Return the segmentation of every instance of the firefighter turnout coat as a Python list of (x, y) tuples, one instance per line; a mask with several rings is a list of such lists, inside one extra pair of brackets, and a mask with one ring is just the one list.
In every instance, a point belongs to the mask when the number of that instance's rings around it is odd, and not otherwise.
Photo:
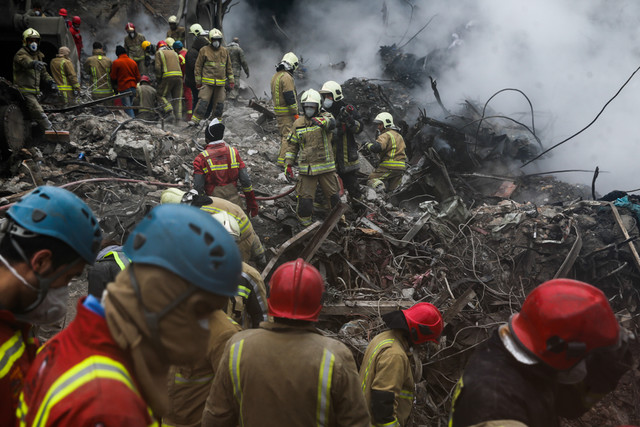
[(274, 74), (271, 81), (271, 90), (274, 109), (275, 116), (293, 116), (298, 114), (297, 95), (294, 80), (292, 75), (289, 71), (281, 70)]
[(292, 165), (297, 160), (300, 175), (319, 175), (336, 170), (333, 150), (331, 142), (331, 134), (329, 130), (334, 117), (329, 113), (323, 113), (323, 115), (313, 117), (316, 121), (303, 116), (299, 117), (293, 124), (293, 130), (289, 138), (289, 142), (285, 158), (285, 164)]
[(13, 82), (18, 88), (21, 93), (37, 96), (40, 92), (40, 86), (41, 82), (50, 82), (54, 80), (45, 68), (39, 71), (33, 67), (33, 61), (44, 61), (44, 54), (39, 51), (32, 53), (26, 47), (22, 47), (14, 56), (13, 65)]
[(109, 76), (112, 64), (112, 60), (107, 57), (102, 49), (94, 49), (92, 55), (84, 62), (84, 69), (86, 73), (90, 75), (90, 84), (92, 96), (93, 98), (98, 99), (113, 95), (113, 90), (111, 86), (111, 82)]
[(402, 136), (394, 129), (385, 129), (376, 140), (380, 145), (382, 150), (379, 155), (380, 157), (380, 163), (378, 167), (395, 170), (405, 170), (406, 166), (405, 142)]
[(228, 52), (226, 48), (222, 46), (215, 50), (211, 45), (206, 45), (200, 49), (195, 65), (194, 75), (196, 84), (215, 86), (224, 86), (229, 82), (234, 82), (234, 77), (231, 60)]

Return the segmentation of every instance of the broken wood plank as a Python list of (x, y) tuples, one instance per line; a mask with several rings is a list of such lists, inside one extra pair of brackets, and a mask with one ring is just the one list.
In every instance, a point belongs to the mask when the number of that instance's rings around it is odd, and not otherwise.
[(307, 262), (311, 262), (310, 261), (329, 234), (334, 228), (343, 215), (347, 208), (347, 204), (341, 202), (334, 207), (327, 218), (322, 224), (322, 226), (318, 229), (300, 255), (300, 258), (304, 259)]
[(573, 228), (576, 233), (576, 239), (572, 247), (567, 256), (553, 278), (564, 278), (572, 267), (575, 262), (582, 247), (582, 239), (578, 230), (574, 225)]
[(443, 315), (443, 319), (444, 323), (447, 323), (459, 313), (472, 299), (476, 297), (476, 294), (472, 287), (469, 287), (461, 296), (457, 298), (449, 308), (445, 311)]
[(281, 255), (291, 246), (300, 240), (310, 235), (310, 233), (320, 227), (322, 223), (317, 221), (304, 229), (289, 239), (281, 245), (276, 254), (269, 262), (261, 274), (263, 280), (267, 278), (273, 268)]
[(517, 187), (517, 185), (512, 181), (503, 181), (498, 189), (493, 195), (494, 197), (498, 197), (506, 199), (509, 199)]
[(321, 316), (338, 316), (361, 315), (372, 315), (385, 314), (397, 310), (409, 308), (417, 302), (410, 300), (386, 301), (349, 301), (345, 300), (344, 302), (327, 304), (322, 306)]
[(44, 140), (48, 142), (54, 142), (52, 143), (61, 142), (70, 142), (70, 136), (69, 131), (50, 130), (46, 130), (44, 134)]
[(249, 107), (261, 113), (265, 116), (271, 119), (275, 119), (275, 113), (270, 110), (264, 106), (257, 102), (252, 99), (249, 102), (248, 107)]
[[(626, 239), (630, 239), (630, 236), (624, 225), (617, 209), (613, 202), (609, 202), (609, 206), (611, 207), (613, 214), (623, 234)], [(628, 244), (631, 251), (633, 255), (635, 264), (640, 272), (640, 257), (633, 242), (634, 241), (629, 241)]]

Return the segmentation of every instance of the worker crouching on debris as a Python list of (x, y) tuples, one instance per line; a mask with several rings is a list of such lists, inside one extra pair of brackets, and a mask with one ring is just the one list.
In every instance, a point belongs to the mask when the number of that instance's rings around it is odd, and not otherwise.
[(196, 86), (198, 90), (198, 101), (189, 125), (197, 125), (205, 117), (209, 103), (212, 103), (212, 113), (216, 118), (221, 119), (224, 107), (224, 103), (226, 95), (225, 88), (228, 85), (232, 90), (235, 86), (231, 60), (228, 51), (222, 45), (222, 32), (217, 29), (212, 29), (209, 33), (209, 37), (211, 44), (205, 46), (200, 49), (195, 65), (194, 75)]
[(67, 307), (67, 285), (72, 278), (81, 274), (86, 263), (90, 264), (94, 262), (102, 237), (96, 218), (88, 206), (70, 191), (42, 185), (8, 209), (7, 218), (1, 227), (2, 237), (0, 241), (0, 368), (0, 426), (16, 426), (16, 410), (23, 381), (36, 355), (37, 344), (31, 331), (31, 325), (43, 326), (56, 323), (65, 318)]
[(143, 120), (153, 121), (158, 120), (157, 105), (158, 95), (156, 89), (152, 86), (150, 78), (144, 74), (140, 80), (140, 82), (137, 86), (136, 94), (133, 101), (133, 105), (141, 107), (136, 114), (136, 118)]
[(50, 63), (51, 72), (52, 76), (58, 87), (60, 94), (61, 102), (64, 104), (68, 104), (80, 95), (80, 85), (73, 65), (69, 58), (70, 50), (66, 45), (59, 48), (57, 56)]
[(26, 107), (30, 115), (32, 120), (36, 121), (41, 131), (52, 129), (52, 125), (38, 101), (37, 97), (40, 93), (41, 84), (53, 92), (58, 92), (57, 85), (51, 76), (47, 71), (43, 53), (39, 51), (40, 35), (35, 29), (29, 28), (23, 32), (22, 36), (23, 42), (23, 47), (16, 52), (13, 59), (13, 83), (17, 86), (25, 101)]
[(157, 50), (155, 56), (155, 73), (159, 82), (157, 91), (163, 105), (163, 109), (166, 114), (173, 112), (176, 123), (182, 119), (182, 98), (183, 94), (182, 89), (183, 84), (182, 80), (183, 76), (179, 55), (169, 47), (165, 41), (160, 41), (157, 45)]
[(476, 425), (486, 425), (488, 421), (501, 420), (499, 425), (538, 427), (560, 426), (558, 417), (577, 418), (605, 395), (614, 390), (619, 379), (633, 364), (628, 342), (628, 333), (620, 327), (604, 293), (595, 287), (585, 283), (568, 279), (554, 279), (535, 288), (526, 298), (519, 313), (512, 315), (508, 323), (499, 327), (486, 342), (476, 349), (454, 391), (449, 426), (456, 427)]
[(419, 303), (408, 309), (395, 311), (381, 316), (390, 329), (377, 335), (367, 347), (359, 373), (362, 390), (366, 398), (373, 426), (406, 426), (411, 412), (414, 398), (415, 382), (422, 379), (413, 377), (412, 354), (413, 346), (437, 341), (443, 329), (443, 319), (438, 309), (430, 303)]
[(335, 164), (331, 142), (331, 130), (335, 125), (335, 120), (329, 112), (320, 112), (321, 95), (313, 89), (309, 89), (301, 96), (301, 102), (304, 112), (304, 116), (297, 119), (293, 124), (293, 130), (289, 137), (289, 142), (285, 157), (285, 172), (290, 178), (294, 177), (292, 166), (297, 158), (299, 174), (299, 181), (296, 189), (298, 200), (296, 211), (299, 220), (303, 226), (309, 226), (312, 221), (313, 205), (317, 186), (320, 185), (327, 200), (327, 204), (332, 208), (339, 203), (339, 186), (335, 170)]
[(370, 421), (363, 395), (359, 386), (355, 362), (352, 353), (339, 341), (323, 336), (314, 326), (321, 310), (324, 280), (316, 268), (299, 259), (282, 265), (273, 273), (268, 301), (269, 315), (274, 317), (274, 323), (263, 322), (258, 329), (247, 330), (234, 335), (227, 343), (220, 365), (225, 368), (217, 371), (203, 417), (203, 426), (259, 426), (263, 427), (291, 425), (302, 426), (318, 425), (369, 426)]
[(276, 67), (276, 72), (272, 78), (271, 83), (271, 91), (274, 110), (281, 138), (281, 143), (277, 163), (279, 165), (285, 165), (285, 156), (288, 145), (288, 138), (292, 131), (294, 122), (298, 117), (298, 109), (297, 96), (293, 73), (299, 65), (297, 56), (291, 52), (283, 56), (282, 60)]
[(259, 210), (250, 178), (245, 165), (236, 148), (227, 145), (223, 139), (225, 127), (218, 119), (213, 119), (209, 124), (205, 132), (205, 140), (207, 144), (205, 150), (198, 154), (193, 162), (194, 172), (194, 188), (199, 194), (223, 198), (238, 205), (240, 204), (240, 198), (237, 187), (238, 180), (245, 197), (248, 212), (253, 218), (257, 215)]
[(115, 242), (107, 242), (98, 254), (94, 264), (87, 269), (88, 293), (99, 299), (101, 299), (108, 283), (114, 281), (118, 273), (126, 268), (130, 263), (130, 259), (125, 255), (123, 246), (115, 244)]
[(377, 168), (372, 172), (368, 178), (368, 185), (380, 192), (385, 190), (392, 191), (399, 185), (406, 166), (405, 141), (394, 124), (392, 115), (382, 111), (373, 121), (377, 126), (379, 135), (375, 142), (368, 143), (366, 147), (370, 152), (379, 154), (380, 162)]
[(109, 76), (112, 65), (112, 60), (107, 57), (104, 52), (102, 43), (94, 41), (92, 55), (84, 62), (84, 70), (90, 77), (90, 85), (92, 97), (95, 100), (105, 98), (113, 95), (113, 90), (111, 86), (111, 81)]
[[(135, 62), (127, 56), (125, 48), (117, 45), (116, 50), (117, 59), (113, 61), (110, 73), (110, 78), (113, 86), (119, 94), (127, 91), (128, 95), (122, 97), (122, 103), (124, 107), (133, 106), (133, 99), (136, 94), (136, 87), (141, 78), (138, 67)], [(133, 118), (135, 117), (133, 109), (125, 109), (124, 111)]]
[(155, 417), (162, 417), (168, 409), (167, 378), (170, 365), (187, 365), (198, 360), (206, 353), (213, 313), (226, 306), (229, 297), (235, 295), (241, 270), (240, 256), (234, 241), (222, 226), (209, 215), (193, 207), (181, 205), (156, 206), (134, 229), (125, 243), (124, 251), (132, 263), (109, 284), (102, 301), (90, 296), (79, 300), (76, 318), (68, 327), (48, 342), (38, 354), (26, 379), (18, 410), (23, 425), (114, 425), (141, 426), (158, 425)]

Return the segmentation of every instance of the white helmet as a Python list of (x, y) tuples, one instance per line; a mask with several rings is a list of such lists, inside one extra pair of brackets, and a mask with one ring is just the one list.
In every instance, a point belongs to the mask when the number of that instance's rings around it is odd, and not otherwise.
[(320, 94), (331, 94), (334, 101), (339, 101), (344, 98), (341, 86), (337, 82), (333, 81), (326, 81), (323, 85), (320, 91), (319, 90)]
[(195, 36), (199, 36), (200, 34), (204, 33), (204, 29), (203, 28), (200, 24), (196, 23), (196, 24), (191, 25), (189, 29), (189, 33), (195, 35)]
[(167, 21), (170, 24), (177, 24), (178, 20), (176, 16), (174, 15), (173, 15), (169, 17)]
[(293, 71), (297, 69), (299, 65), (299, 62), (297, 56), (292, 52), (287, 52), (283, 57), (281, 61), (281, 62), (285, 62), (291, 66), (291, 71)]
[(393, 126), (394, 126), (393, 118), (392, 115), (386, 112), (382, 112), (377, 115), (373, 121), (373, 123), (378, 123), (382, 124), (384, 128), (389, 128)]
[(309, 89), (302, 94), (301, 99), (301, 103), (303, 107), (308, 106), (304, 104), (314, 104), (313, 106), (317, 108), (319, 108), (322, 100), (321, 101), (321, 96), (319, 92), (313, 89)]
[(223, 36), (222, 32), (218, 29), (214, 28), (209, 33), (209, 38), (210, 40), (217, 39), (222, 39), (223, 37)]
[(240, 236), (240, 228), (237, 220), (226, 211), (221, 211), (212, 215), (212, 217), (218, 221), (219, 223), (223, 225), (229, 234), (236, 238)]

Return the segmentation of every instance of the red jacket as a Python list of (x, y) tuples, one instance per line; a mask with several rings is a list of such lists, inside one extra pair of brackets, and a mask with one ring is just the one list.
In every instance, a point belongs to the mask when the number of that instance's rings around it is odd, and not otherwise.
[(136, 62), (129, 58), (127, 54), (121, 54), (117, 59), (112, 62), (110, 77), (111, 80), (117, 81), (117, 88), (118, 92), (122, 92), (130, 88), (135, 87), (140, 80), (140, 73)]
[[(46, 343), (38, 354), (26, 379), (17, 413), (22, 422), (29, 426), (122, 426), (145, 427), (158, 424), (152, 419), (150, 410), (141, 396), (135, 379), (130, 358), (115, 342), (111, 336), (105, 318), (82, 304), (88, 298), (83, 298), (78, 304), (76, 317), (72, 323)], [(97, 304), (97, 299), (90, 297)]]
[(13, 314), (6, 310), (0, 310), (0, 426), (12, 426), (16, 424), (16, 411), (19, 395), (22, 390), (24, 379), (36, 355), (37, 343), (32, 334), (30, 324), (16, 320)]
[(80, 34), (80, 30), (75, 28), (73, 25), (69, 25), (69, 30), (73, 37), (76, 47), (78, 54), (78, 58), (80, 61), (81, 57), (81, 53), (83, 46), (82, 35)]
[(240, 170), (246, 167), (236, 148), (228, 146), (222, 140), (215, 143), (211, 143), (201, 152), (197, 155), (193, 162), (194, 174), (205, 174), (205, 190), (208, 195), (213, 194), (214, 187), (232, 184), (237, 185)]

